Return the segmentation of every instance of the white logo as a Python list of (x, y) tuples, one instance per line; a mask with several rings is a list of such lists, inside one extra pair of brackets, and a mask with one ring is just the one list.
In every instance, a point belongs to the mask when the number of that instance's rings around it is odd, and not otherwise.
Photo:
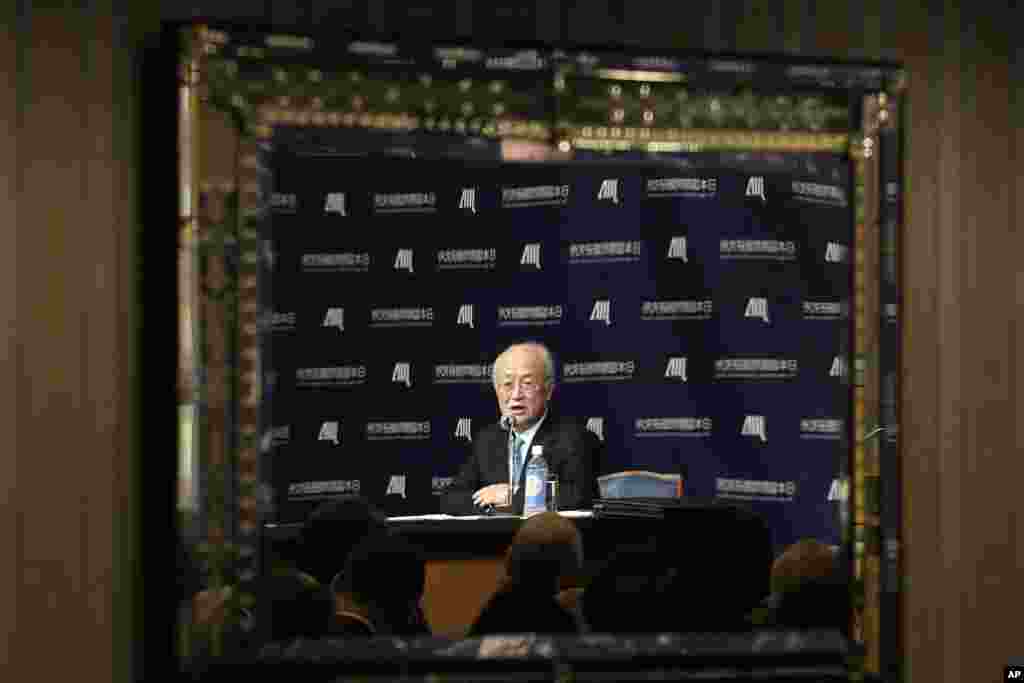
[(295, 375), (297, 385), (307, 387), (347, 386), (361, 384), (367, 380), (367, 370), (365, 365), (350, 365), (348, 366), (300, 368), (296, 370)]
[(297, 195), (293, 193), (278, 193), (276, 192), (271, 194), (270, 205), (273, 210), (286, 213), (292, 213), (296, 211), (297, 207)]
[(263, 330), (268, 330), (272, 332), (293, 331), (297, 323), (297, 315), (293, 312), (283, 312), (265, 311), (261, 317), (260, 325)]
[(373, 308), (370, 312), (370, 327), (416, 327), (429, 326), (433, 325), (434, 313), (432, 307), (400, 307), (396, 308)]
[(650, 321), (667, 320), (705, 320), (710, 319), (713, 313), (713, 300), (669, 301), (641, 301), (641, 319)]
[(610, 300), (598, 300), (594, 302), (590, 318), (591, 321), (605, 322), (606, 326), (611, 326), (610, 315)]
[(476, 201), (476, 188), (462, 188), (458, 208), (461, 210), (465, 210), (475, 214), (477, 212)]
[(720, 243), (720, 258), (724, 260), (766, 260), (791, 261), (795, 259), (797, 249), (796, 242), (791, 240), (757, 240), (735, 239), (722, 239)]
[(762, 176), (753, 176), (748, 179), (746, 186), (745, 195), (747, 197), (758, 197), (764, 202), (766, 202), (764, 179)]
[(669, 378), (677, 378), (683, 382), (688, 382), (687, 373), (687, 357), (671, 357), (668, 361), (664, 377)]
[(359, 493), (361, 486), (360, 480), (331, 480), (327, 481), (317, 481), (295, 482), (288, 485), (288, 496), (315, 496)]
[(454, 483), (454, 477), (432, 477), (431, 482), (432, 495), (440, 495)]
[(457, 249), (445, 249), (437, 251), (437, 267), (444, 270), (465, 269), (491, 269), (495, 267), (497, 259), (497, 248), (459, 248)]
[(318, 436), (318, 441), (327, 441), (337, 445), (340, 443), (339, 438), (339, 421), (327, 421), (322, 423)]
[(748, 299), (744, 316), (748, 318), (755, 318), (763, 320), (767, 324), (771, 324), (768, 315), (767, 302), (767, 298), (755, 298)]
[(572, 243), (569, 247), (569, 261), (575, 263), (627, 262), (639, 260), (643, 243), (639, 240), (630, 241), (610, 241), (579, 243)]
[(809, 301), (803, 301), (803, 310), (804, 318), (808, 320), (838, 320), (847, 318), (847, 307), (840, 301), (821, 302)]
[(340, 332), (344, 332), (344, 308), (329, 308), (326, 313), (322, 326), (325, 327), (337, 327)]
[(406, 270), (412, 273), (412, 249), (399, 249), (397, 254), (395, 254), (395, 270)]
[(448, 363), (435, 365), (434, 370), (434, 383), (490, 383), (492, 379), (493, 364), (461, 363)]
[(586, 430), (594, 434), (602, 442), (605, 440), (604, 435), (604, 417), (589, 417), (586, 422)]
[(430, 420), (424, 421), (409, 421), (389, 422), (371, 421), (366, 424), (367, 440), (388, 440), (429, 439), (431, 434), (431, 425)]
[(828, 501), (846, 501), (848, 498), (849, 486), (848, 482), (838, 479), (832, 479), (826, 499)]
[(805, 202), (838, 206), (846, 206), (846, 197), (842, 189), (836, 186), (810, 182), (793, 181), (791, 186), (794, 194), (797, 199)]
[(336, 213), (340, 216), (347, 216), (346, 209), (346, 197), (345, 193), (333, 192), (326, 195), (324, 210), (325, 213)]
[(614, 204), (619, 204), (619, 183), (618, 179), (604, 179), (601, 183), (597, 197), (599, 201), (610, 201)]
[(534, 266), (539, 270), (541, 269), (540, 254), (541, 243), (531, 243), (525, 245), (523, 251), (520, 263), (523, 265), (530, 265)]
[(632, 379), (636, 365), (636, 361), (630, 360), (628, 361), (600, 361), (568, 362), (563, 365), (563, 382), (610, 381), (626, 381)]
[(402, 498), (406, 498), (406, 475), (392, 475), (390, 478), (385, 495), (389, 495), (396, 494), (401, 496)]
[(842, 244), (834, 242), (828, 242), (825, 257), (825, 262), (830, 263), (846, 263), (848, 258), (848, 247)]
[(648, 197), (694, 197), (701, 198), (714, 196), (717, 190), (717, 178), (671, 177), (673, 178), (659, 178), (649, 179), (646, 184)]
[(834, 356), (829, 373), (829, 377), (845, 377), (847, 374), (848, 366), (845, 358), (841, 356)]
[(636, 437), (711, 437), (713, 423), (711, 417), (644, 417), (635, 420)]
[(684, 263), (688, 263), (687, 244), (687, 238), (684, 236), (676, 236), (671, 238), (668, 250), (667, 257), (669, 259), (678, 259)]
[(567, 204), (570, 190), (569, 185), (549, 186), (542, 186), (507, 188), (502, 188), (502, 202), (505, 207), (525, 207)]
[(460, 306), (457, 318), (457, 325), (465, 325), (472, 329), (474, 328), (474, 305), (470, 304), (464, 304)]
[(406, 362), (397, 362), (394, 366), (392, 377), (392, 382), (395, 383), (405, 384), (406, 388), (411, 388), (411, 372), (410, 363)]
[(379, 213), (420, 213), (431, 212), (435, 211), (436, 199), (434, 193), (414, 193), (374, 194), (374, 208)]
[(798, 375), (799, 364), (797, 359), (775, 358), (720, 358), (715, 360), (715, 379), (794, 379)]
[(498, 325), (503, 327), (510, 326), (543, 325), (555, 325), (561, 322), (563, 310), (561, 305), (534, 305), (532, 306), (500, 306), (497, 310)]
[(800, 420), (800, 438), (805, 439), (813, 439), (840, 440), (844, 423), (842, 419), (831, 418), (804, 418)]
[(1019, 670), (1010, 670), (1007, 675), (1007, 679), (1010, 680), (1010, 679), (1019, 680), (1024, 676), (1024, 671)]
[(796, 481), (776, 481), (754, 480), (723, 478), (716, 478), (716, 496), (723, 498), (781, 500), (792, 499), (796, 492)]
[(463, 438), (472, 443), (472, 418), (463, 417), (458, 419), (456, 428), (454, 434), (454, 438)]
[(767, 443), (766, 430), (766, 420), (764, 416), (760, 415), (746, 415), (741, 430), (741, 435), (758, 437), (763, 443)]
[(303, 271), (308, 272), (366, 272), (370, 265), (370, 254), (366, 252), (346, 252), (342, 253), (307, 253), (302, 255), (301, 263)]

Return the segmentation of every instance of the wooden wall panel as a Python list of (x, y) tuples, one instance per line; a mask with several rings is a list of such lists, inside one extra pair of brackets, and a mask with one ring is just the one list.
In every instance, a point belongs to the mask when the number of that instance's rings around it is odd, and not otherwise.
[(22, 431), (19, 422), (19, 403), (16, 389), (19, 375), (20, 353), (16, 332), (17, 316), (18, 231), (17, 198), (19, 179), (19, 75), (17, 67), (22, 46), (19, 16), (14, 2), (0, 5), (0, 127), (0, 226), (0, 302), (0, 386), (5, 388), (0, 394), (0, 432), (5, 435), (6, 447), (0, 454), (0, 545), (6, 549), (6, 560), (0, 563), (0, 603), (6, 607), (0, 613), (0, 662), (10, 662), (13, 653), (18, 607), (18, 576), (21, 564), (18, 543), (17, 459)]

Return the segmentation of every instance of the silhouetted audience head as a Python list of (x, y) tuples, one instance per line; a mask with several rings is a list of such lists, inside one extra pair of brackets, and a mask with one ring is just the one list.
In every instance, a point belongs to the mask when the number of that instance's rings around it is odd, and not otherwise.
[(583, 559), (582, 539), (575, 523), (554, 512), (545, 512), (528, 518), (517, 532), (507, 553), (505, 566), (506, 582), (509, 586), (535, 587), (554, 595), (563, 584), (571, 583), (581, 571)]
[(324, 503), (316, 509), (304, 525), (300, 535), (299, 566), (324, 586), (328, 586), (336, 573), (343, 567), (349, 552), (361, 539), (370, 534), (384, 529), (387, 521), (386, 516), (361, 496), (354, 495)]
[(771, 579), (774, 605), (773, 621), (776, 625), (791, 628), (835, 628), (845, 632), (849, 629), (850, 609), (849, 586), (842, 576), (837, 558), (831, 547), (812, 539), (803, 539), (788, 547), (773, 563)]
[(263, 581), (263, 589), (259, 596), (260, 607), (269, 607), (270, 624), (269, 635), (271, 641), (289, 641), (298, 638), (319, 638), (327, 632), (328, 621), (334, 607), (329, 592), (322, 587), (313, 584), (297, 573), (292, 572), (272, 574)]
[(676, 572), (665, 562), (665, 557), (655, 542), (621, 547), (604, 563), (584, 590), (581, 599), (581, 611), (585, 625), (591, 631), (599, 633), (646, 633), (676, 630), (671, 625), (673, 608), (669, 591), (675, 580)]
[(375, 633), (410, 636), (430, 634), (421, 607), (421, 601), (425, 587), (425, 562), (421, 549), (397, 534), (379, 531), (367, 536), (354, 547), (349, 555), (344, 568), (333, 584), (335, 595), (348, 600), (349, 604), (368, 617)]

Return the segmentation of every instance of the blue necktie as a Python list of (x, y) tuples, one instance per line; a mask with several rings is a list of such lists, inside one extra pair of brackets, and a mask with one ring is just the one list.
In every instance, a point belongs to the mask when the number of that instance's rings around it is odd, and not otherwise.
[(524, 441), (519, 437), (515, 437), (513, 444), (512, 465), (514, 475), (512, 483), (513, 488), (517, 488), (523, 463), (522, 453), (522, 449), (524, 445)]

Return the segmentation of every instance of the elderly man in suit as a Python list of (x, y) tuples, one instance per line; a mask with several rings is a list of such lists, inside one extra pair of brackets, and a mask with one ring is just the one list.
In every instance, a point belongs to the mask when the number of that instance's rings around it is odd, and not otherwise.
[(559, 506), (563, 509), (580, 509), (591, 505), (594, 489), (594, 465), (596, 440), (578, 420), (559, 415), (551, 407), (550, 400), (554, 390), (554, 364), (550, 351), (537, 341), (511, 345), (496, 358), (493, 371), (493, 382), (501, 418), (500, 422), (488, 426), (475, 436), (472, 454), (460, 470), (443, 501), (443, 510), (452, 514), (473, 513), (485, 508), (509, 506), (512, 512), (520, 515), (523, 510), (526, 468), (532, 458), (542, 454), (559, 481)]

